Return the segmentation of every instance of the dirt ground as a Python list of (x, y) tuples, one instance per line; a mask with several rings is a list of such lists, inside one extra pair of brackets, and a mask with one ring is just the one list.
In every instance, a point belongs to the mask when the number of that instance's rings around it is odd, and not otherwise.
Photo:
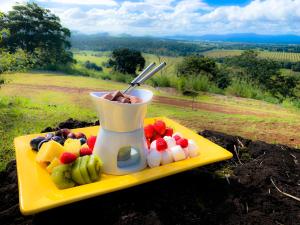
[[(300, 151), (286, 146), (269, 144), (259, 141), (253, 141), (212, 131), (205, 130), (200, 134), (234, 153), (234, 159), (199, 168), (124, 190), (93, 198), (50, 210), (31, 216), (22, 216), (19, 210), (17, 180), (15, 161), (9, 162), (6, 171), (0, 173), (0, 224), (39, 224), (43, 225), (50, 224), (95, 224), (95, 221), (100, 221), (96, 224), (164, 224), (168, 225), (179, 224), (198, 224), (213, 225), (217, 224), (236, 225), (256, 224), (271, 225), (277, 224), (292, 225), (300, 224), (300, 202), (279, 192), (275, 187), (293, 196), (300, 197)], [(69, 120), (57, 126), (71, 128), (94, 125), (93, 124), (80, 121)], [(54, 128), (46, 128), (47, 132)]]

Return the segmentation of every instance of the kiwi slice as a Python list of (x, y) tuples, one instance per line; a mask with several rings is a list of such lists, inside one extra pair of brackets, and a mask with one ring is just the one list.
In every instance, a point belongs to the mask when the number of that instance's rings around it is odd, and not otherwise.
[(90, 183), (92, 182), (89, 175), (88, 171), (87, 166), (89, 159), (90, 156), (88, 155), (84, 155), (86, 156), (81, 157), (80, 168), (80, 172), (84, 181), (86, 182), (84, 183)]
[(71, 172), (72, 178), (76, 183), (81, 185), (86, 183), (81, 174), (80, 170), (80, 166), (82, 158), (83, 157), (78, 157), (74, 163), (72, 167), (72, 168)]
[(93, 182), (98, 181), (100, 177), (100, 172), (102, 165), (102, 163), (98, 156), (94, 155), (91, 155), (88, 162), (87, 167), (90, 177)]
[(60, 165), (55, 167), (54, 167), (51, 174), (51, 177), (56, 186), (60, 189), (63, 189), (73, 187), (75, 186), (75, 182), (72, 180), (71, 175), (71, 165)]

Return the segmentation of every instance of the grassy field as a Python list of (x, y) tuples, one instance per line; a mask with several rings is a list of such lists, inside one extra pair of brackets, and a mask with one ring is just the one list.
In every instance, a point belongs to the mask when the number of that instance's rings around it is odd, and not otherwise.
[[(103, 65), (107, 62), (109, 58), (110, 52), (106, 52), (86, 51), (75, 51), (74, 53), (74, 57), (80, 66), (85, 62), (89, 60), (91, 62), (95, 63), (99, 66), (102, 66), (103, 70), (104, 73), (108, 73), (112, 70), (109, 68), (105, 68)], [(182, 61), (182, 57), (157, 56), (152, 54), (143, 53), (143, 57), (144, 57), (146, 61), (146, 65), (148, 65), (154, 61), (157, 65), (162, 62), (166, 62), (168, 64), (167, 65), (164, 70), (164, 75), (166, 75), (170, 76), (176, 74), (176, 64), (177, 64)]]
[[(266, 58), (279, 61), (287, 61), (296, 62), (300, 61), (300, 53), (295, 53), (279, 52), (259, 51), (259, 57), (264, 58)], [(235, 56), (239, 55), (244, 51), (240, 50), (213, 50), (211, 51), (205, 52), (204, 55), (215, 58), (219, 58)]]
[[(72, 76), (62, 74), (48, 73), (19, 73), (17, 74), (5, 74), (4, 77), (7, 82), (0, 90), (0, 133), (1, 137), (0, 148), (0, 170), (2, 170), (7, 162), (14, 157), (13, 144), (13, 138), (17, 136), (32, 133), (38, 133), (43, 129), (49, 126), (55, 126), (60, 122), (65, 120), (71, 117), (80, 120), (93, 121), (97, 119), (96, 113), (87, 93), (93, 90), (110, 90), (123, 89), (126, 84), (86, 77)], [(207, 129), (215, 130), (254, 139), (264, 140), (271, 143), (281, 143), (296, 146), (300, 145), (300, 138), (298, 132), (298, 128), (300, 125), (300, 112), (278, 106), (261, 101), (217, 95), (203, 94), (196, 99), (199, 106), (196, 111), (185, 105), (190, 98), (178, 95), (174, 96), (168, 92), (158, 90), (148, 87), (155, 92), (155, 96), (160, 96), (150, 106), (148, 112), (148, 116), (166, 116), (176, 120), (196, 131)], [(161, 102), (159, 98), (166, 100)]]

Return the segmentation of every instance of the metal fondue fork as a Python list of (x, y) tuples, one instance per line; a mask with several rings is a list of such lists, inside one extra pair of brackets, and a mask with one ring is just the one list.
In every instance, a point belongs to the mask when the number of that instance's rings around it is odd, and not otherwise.
[(154, 75), (156, 73), (162, 69), (162, 68), (166, 66), (166, 65), (165, 61), (158, 66), (148, 73), (147, 73), (155, 64), (156, 63), (152, 63), (144, 70), (132, 81), (131, 82), (129, 87), (124, 91), (123, 90), (123, 94), (127, 94), (125, 93), (130, 92), (137, 86), (139, 86)]

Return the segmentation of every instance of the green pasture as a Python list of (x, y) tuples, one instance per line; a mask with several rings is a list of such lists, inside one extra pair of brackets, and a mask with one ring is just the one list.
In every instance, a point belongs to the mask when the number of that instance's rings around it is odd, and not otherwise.
[[(127, 86), (125, 84), (88, 77), (73, 76), (53, 73), (28, 73), (4, 74), (6, 84), (0, 88), (0, 132), (1, 136), (0, 149), (0, 171), (4, 168), (6, 163), (14, 157), (13, 144), (13, 138), (17, 136), (33, 133), (38, 133), (43, 129), (49, 126), (54, 127), (60, 122), (65, 120), (71, 117), (76, 119), (88, 121), (95, 121), (97, 118), (96, 113), (88, 95), (89, 91), (122, 89)], [(299, 112), (279, 106), (260, 101), (233, 97), (208, 94), (203, 94), (197, 98), (197, 102), (206, 105), (203, 108), (195, 110), (190, 107), (175, 106), (171, 104), (162, 104), (158, 102), (152, 103), (148, 110), (148, 116), (166, 116), (176, 120), (196, 131), (200, 131), (206, 129), (216, 130), (232, 134), (236, 134), (253, 139), (259, 139), (271, 142), (283, 142), (292, 138), (297, 139), (297, 130), (300, 124), (300, 116)], [(172, 97), (167, 92), (147, 87), (154, 91), (155, 95)], [(187, 97), (183, 97), (178, 94), (175, 98), (179, 100), (191, 100)], [(221, 111), (213, 108), (217, 106), (227, 109), (227, 111)], [(293, 143), (286, 141), (286, 144), (297, 146), (298, 143)], [(281, 137), (289, 137), (285, 140)]]

